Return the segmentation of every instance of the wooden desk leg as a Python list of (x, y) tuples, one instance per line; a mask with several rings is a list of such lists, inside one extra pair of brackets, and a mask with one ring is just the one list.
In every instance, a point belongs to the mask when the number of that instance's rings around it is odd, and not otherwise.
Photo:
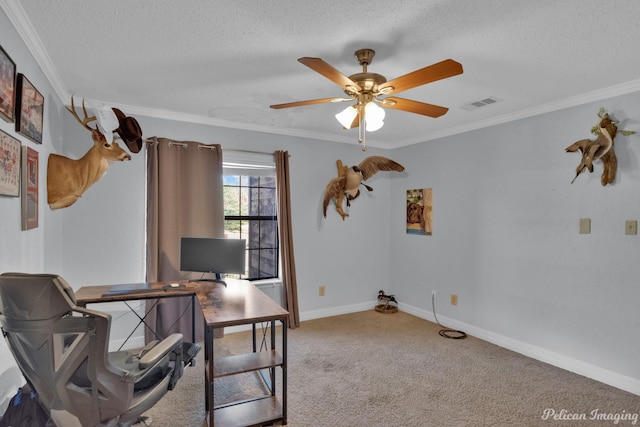
[(283, 357), (282, 366), (282, 398), (283, 424), (286, 425), (287, 423), (287, 334), (288, 324), (286, 318), (282, 320), (282, 359)]
[(257, 350), (256, 331), (256, 323), (252, 323), (252, 336), (253, 352), (255, 353)]
[(192, 343), (196, 344), (196, 340), (195, 323), (196, 322), (195, 317), (196, 312), (195, 311), (195, 302), (196, 304), (195, 298), (195, 294), (192, 294), (191, 299), (191, 305), (192, 325)]
[(214, 362), (213, 364), (214, 356), (214, 342), (213, 344), (214, 330), (213, 326), (205, 325), (205, 361), (204, 365), (205, 375), (205, 413), (208, 413), (208, 426), (213, 427), (214, 425)]
[[(274, 350), (276, 349), (276, 322), (277, 321), (273, 320), (270, 322), (271, 334), (271, 349)], [(275, 396), (276, 392), (276, 381), (275, 379), (276, 367), (272, 367), (270, 368), (271, 380), (272, 387), (271, 391), (272, 396)]]

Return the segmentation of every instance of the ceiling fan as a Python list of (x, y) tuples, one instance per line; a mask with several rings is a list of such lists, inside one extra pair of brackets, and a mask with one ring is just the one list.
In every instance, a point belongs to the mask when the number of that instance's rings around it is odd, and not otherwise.
[(320, 58), (306, 57), (299, 58), (298, 61), (329, 79), (341, 87), (349, 98), (333, 97), (271, 105), (270, 108), (279, 109), (304, 106), (317, 104), (356, 101), (355, 105), (349, 107), (335, 116), (345, 129), (360, 127), (359, 142), (364, 142), (364, 131), (362, 123), (367, 131), (374, 131), (382, 127), (385, 111), (377, 106), (409, 112), (435, 118), (443, 115), (447, 112), (448, 108), (440, 106), (388, 95), (392, 95), (415, 87), (463, 73), (462, 65), (452, 59), (448, 59), (412, 72), (388, 81), (382, 75), (368, 72), (367, 67), (372, 61), (376, 51), (369, 49), (359, 49), (354, 54), (362, 68), (362, 72), (354, 74), (348, 77)]

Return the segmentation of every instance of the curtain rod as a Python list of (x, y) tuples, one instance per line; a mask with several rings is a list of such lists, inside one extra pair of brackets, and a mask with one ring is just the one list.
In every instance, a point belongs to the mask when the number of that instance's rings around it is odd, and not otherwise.
[(261, 154), (274, 155), (274, 152), (268, 152), (249, 150), (233, 148), (230, 148), (222, 147), (223, 151), (233, 151), (249, 153), (256, 154)]
[[(259, 154), (274, 155), (274, 152), (268, 152), (252, 150), (233, 148), (222, 147), (222, 151), (233, 151), (249, 153), (255, 154)], [(175, 145), (180, 146), (187, 149), (187, 144), (185, 143), (175, 141), (171, 141), (167, 144), (171, 145)], [(216, 146), (199, 144), (197, 148), (214, 149)], [(152, 142), (152, 139), (145, 139), (144, 142)], [(288, 155), (291, 157), (291, 154)]]
[[(228, 148), (222, 147), (223, 152), (224, 151), (233, 151), (249, 153), (257, 154), (274, 155), (275, 155), (275, 152), (270, 152), (258, 151), (242, 149), (232, 148)], [(288, 157), (291, 157), (291, 154), (289, 152)]]
[[(180, 142), (169, 141), (168, 144), (170, 146), (174, 146), (172, 145), (179, 146), (185, 148), (189, 147), (188, 146), (188, 144)], [(216, 147), (211, 145), (198, 144), (197, 148), (209, 149), (214, 150), (216, 149)]]

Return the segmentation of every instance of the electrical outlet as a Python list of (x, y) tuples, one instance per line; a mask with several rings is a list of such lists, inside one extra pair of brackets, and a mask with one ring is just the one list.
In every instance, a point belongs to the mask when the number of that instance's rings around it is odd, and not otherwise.
[(451, 294), (450, 301), (451, 301), (451, 305), (456, 306), (458, 302), (458, 295), (456, 294)]
[(637, 235), (637, 221), (635, 220), (627, 220), (625, 223), (625, 234), (628, 235)]
[(582, 234), (590, 234), (591, 232), (591, 222), (590, 218), (580, 218), (579, 223), (579, 233)]
[(325, 285), (320, 285), (319, 288), (319, 296), (325, 296), (325, 292), (326, 290)]

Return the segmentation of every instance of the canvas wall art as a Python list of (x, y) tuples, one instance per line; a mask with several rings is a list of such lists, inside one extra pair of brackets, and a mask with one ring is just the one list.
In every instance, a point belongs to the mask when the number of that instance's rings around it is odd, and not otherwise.
[(407, 190), (406, 195), (406, 230), (407, 234), (432, 235), (432, 188), (425, 188), (423, 189), (417, 189)]
[(20, 193), (20, 169), (21, 147), (21, 142), (2, 131), (0, 131), (0, 195), (12, 196), (17, 197)]
[(23, 74), (18, 74), (16, 91), (17, 97), (16, 103), (17, 107), (16, 116), (16, 131), (37, 143), (42, 144), (43, 128), (44, 106), (44, 97)]
[(5, 121), (10, 122), (14, 121), (15, 99), (16, 64), (15, 64), (1, 46), (0, 49), (0, 115)]
[(22, 160), (22, 229), (26, 230), (38, 227), (38, 162), (38, 152), (24, 145)]

